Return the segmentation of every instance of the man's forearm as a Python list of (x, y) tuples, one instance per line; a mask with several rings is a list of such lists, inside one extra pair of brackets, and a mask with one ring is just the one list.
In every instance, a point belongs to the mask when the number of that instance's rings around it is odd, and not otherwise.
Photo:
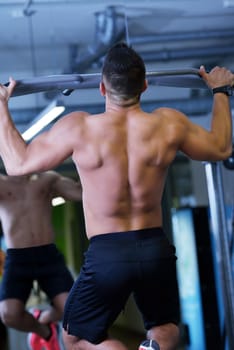
[(229, 156), (232, 152), (232, 117), (231, 113), (229, 97), (224, 94), (220, 93), (214, 95), (212, 115), (211, 128), (212, 132), (217, 135), (217, 142), (218, 142), (217, 146), (221, 154), (223, 153), (224, 158)]
[(3, 161), (6, 171), (8, 175), (21, 175), (21, 167), (23, 156), (26, 151), (26, 144), (21, 135), (16, 128), (11, 118), (9, 110), (7, 105), (2, 104), (0, 107), (0, 155)]
[[(213, 91), (214, 95), (213, 99), (212, 119), (211, 124), (211, 132), (213, 135), (213, 141), (214, 147), (217, 153), (217, 158), (224, 159), (230, 155), (232, 151), (232, 118), (231, 114), (229, 97), (225, 93), (217, 92), (218, 88), (220, 92), (220, 88), (226, 86), (232, 87), (234, 84), (234, 74), (229, 70), (224, 67), (220, 67), (216, 66), (208, 73), (206, 71), (204, 66), (201, 66), (199, 72), (201, 76), (207, 84), (209, 88)], [(214, 89), (216, 90), (214, 94)]]

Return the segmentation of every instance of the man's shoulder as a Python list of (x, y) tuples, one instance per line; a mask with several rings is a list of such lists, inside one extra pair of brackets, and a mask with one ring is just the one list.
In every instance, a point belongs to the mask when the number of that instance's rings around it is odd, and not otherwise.
[(51, 176), (57, 176), (60, 174), (54, 170), (48, 170), (46, 171), (41, 173), (42, 176), (48, 176), (46, 177)]
[(30, 182), (45, 183), (45, 181), (46, 181), (50, 182), (57, 179), (60, 175), (60, 174), (53, 170), (49, 170), (47, 171), (41, 172), (33, 174), (32, 173), (29, 179)]
[(92, 115), (92, 114), (89, 113), (84, 111), (78, 110), (74, 110), (76, 111), (73, 111), (67, 114), (62, 118), (61, 119), (62, 123), (64, 121), (70, 121), (68, 122), (78, 119), (78, 120), (82, 120)]
[(59, 182), (70, 181), (71, 179), (71, 178), (66, 176), (61, 173), (58, 172), (54, 170), (48, 170), (50, 171), (46, 171), (42, 173), (41, 172), (41, 177), (45, 179), (52, 180), (54, 185)]
[(162, 106), (163, 107), (159, 107), (152, 111), (151, 114), (160, 114), (171, 115), (180, 113), (179, 111), (173, 108)]
[(173, 108), (167, 107), (160, 107), (151, 112), (151, 115), (154, 115), (158, 117), (161, 117), (163, 121), (169, 122), (173, 124), (183, 120), (188, 117), (185, 114), (178, 110)]

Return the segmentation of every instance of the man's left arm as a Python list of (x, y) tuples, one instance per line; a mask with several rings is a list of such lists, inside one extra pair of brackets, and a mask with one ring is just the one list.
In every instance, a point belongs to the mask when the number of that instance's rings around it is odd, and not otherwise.
[(26, 157), (25, 156), (26, 150), (26, 144), (14, 124), (11, 117), (8, 106), (8, 102), (16, 84), (14, 80), (10, 78), (10, 82), (8, 87), (0, 84), (0, 154), (6, 169), (7, 173), (13, 175), (14, 171), (14, 168), (21, 164), (22, 158)]

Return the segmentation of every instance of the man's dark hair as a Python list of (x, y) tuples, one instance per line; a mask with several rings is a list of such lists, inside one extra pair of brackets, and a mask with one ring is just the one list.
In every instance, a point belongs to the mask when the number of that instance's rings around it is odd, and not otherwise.
[(103, 79), (107, 82), (110, 87), (111, 93), (117, 94), (121, 99), (126, 100), (130, 98), (138, 96), (139, 98), (142, 91), (144, 84), (146, 71), (145, 69), (145, 65), (141, 57), (130, 47), (124, 43), (118, 43), (111, 48), (108, 52), (105, 58), (102, 71)]

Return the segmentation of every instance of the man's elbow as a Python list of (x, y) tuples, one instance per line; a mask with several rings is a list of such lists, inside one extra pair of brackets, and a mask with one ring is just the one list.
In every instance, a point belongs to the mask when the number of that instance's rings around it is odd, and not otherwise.
[(224, 160), (226, 160), (227, 159), (233, 155), (234, 147), (234, 143), (230, 145), (225, 153), (223, 161)]
[(232, 144), (231, 144), (226, 147), (218, 150), (217, 151), (214, 155), (214, 159), (211, 160), (217, 161), (221, 161), (225, 160), (231, 156), (233, 151), (233, 147)]
[(223, 151), (223, 153), (224, 159), (222, 160), (229, 158), (232, 154), (233, 150), (233, 145), (231, 141)]

